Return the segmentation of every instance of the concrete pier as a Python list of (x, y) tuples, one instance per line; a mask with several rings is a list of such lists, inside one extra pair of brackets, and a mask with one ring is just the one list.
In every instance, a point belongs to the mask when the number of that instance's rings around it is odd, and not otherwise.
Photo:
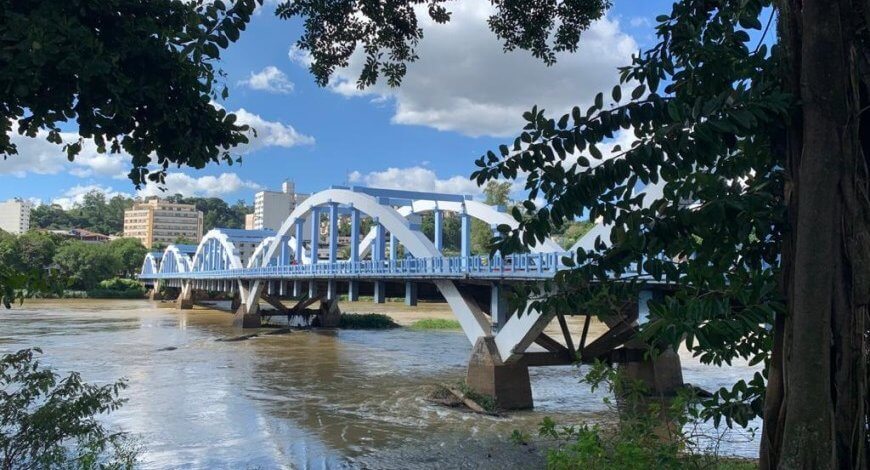
[(488, 336), (478, 339), (472, 351), (467, 370), (466, 383), (473, 390), (481, 394), (490, 396), (494, 398), (498, 407), (508, 410), (529, 409), (533, 408), (533, 402), (528, 367), (522, 360), (509, 364), (504, 364), (498, 354), (493, 337)]

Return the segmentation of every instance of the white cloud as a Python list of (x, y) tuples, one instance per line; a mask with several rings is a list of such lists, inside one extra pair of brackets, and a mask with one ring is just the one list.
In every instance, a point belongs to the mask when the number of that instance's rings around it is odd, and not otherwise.
[(477, 184), (466, 176), (457, 175), (446, 179), (439, 179), (436, 173), (430, 169), (418, 166), (403, 168), (392, 167), (382, 171), (371, 172), (364, 174), (358, 171), (352, 172), (348, 177), (350, 183), (380, 188), (438, 192), (456, 194), (466, 194), (479, 196), (483, 191)]
[[(536, 104), (554, 114), (567, 112), (573, 105), (588, 106), (599, 91), (608, 92), (618, 81), (617, 67), (629, 64), (631, 55), (638, 47), (635, 40), (621, 30), (618, 21), (606, 18), (594, 23), (582, 36), (579, 50), (575, 53), (558, 54), (558, 63), (550, 68), (526, 51), (503, 52), (503, 45), (488, 28), (487, 19), (494, 9), (487, 0), (470, 0), (451, 4), (452, 20), (445, 25), (433, 24), (422, 4), (418, 9), (418, 17), (426, 35), (418, 47), (419, 60), (410, 65), (400, 88), (391, 89), (384, 82), (360, 92), (355, 86), (364, 60), (363, 54), (359, 51), (352, 57), (350, 66), (337, 72), (329, 86), (334, 92), (347, 96), (368, 96), (378, 99), (393, 98), (395, 104), (394, 123), (422, 125), (442, 130), (456, 131), (472, 136), (513, 136), (523, 127), (522, 114)], [(305, 66), (311, 58), (292, 48), (289, 57), (295, 62)]]
[(629, 25), (636, 28), (640, 27), (644, 27), (648, 28), (652, 27), (652, 23), (649, 18), (643, 17), (634, 17), (629, 20)]
[[(126, 179), (130, 167), (131, 155), (124, 153), (114, 154), (98, 152), (95, 144), (89, 140), (84, 140), (82, 149), (73, 162), (69, 162), (62, 146), (46, 141), (47, 131), (40, 131), (34, 139), (12, 132), (11, 141), (18, 146), (18, 154), (9, 156), (4, 160), (0, 159), (0, 175), (9, 175), (22, 178), (30, 174), (56, 174), (65, 172), (80, 178), (107, 176), (117, 179)], [(238, 146), (234, 151), (240, 154), (248, 154), (260, 149), (273, 146), (286, 148), (302, 145), (312, 145), (316, 140), (312, 137), (298, 132), (293, 126), (275, 121), (269, 121), (240, 107), (236, 114), (238, 123), (247, 124), (256, 129), (257, 135), (250, 133), (248, 144)], [(60, 134), (65, 144), (79, 141), (79, 135), (73, 132), (65, 132)]]
[(85, 195), (93, 191), (97, 191), (102, 193), (109, 199), (115, 196), (120, 195), (127, 197), (131, 196), (130, 194), (119, 192), (110, 187), (106, 187), (97, 185), (77, 185), (65, 191), (61, 196), (51, 200), (51, 204), (58, 204), (66, 210), (73, 208), (74, 206), (83, 202)]
[(161, 191), (159, 185), (151, 183), (137, 192), (138, 197), (157, 196), (164, 197), (169, 195), (180, 194), (185, 196), (220, 197), (245, 189), (252, 190), (259, 190), (261, 186), (252, 181), (242, 179), (235, 173), (223, 173), (217, 176), (207, 176), (195, 177), (182, 173), (169, 173), (165, 179), (165, 191)]
[(281, 70), (274, 66), (269, 65), (259, 72), (251, 72), (247, 79), (239, 81), (237, 84), (255, 90), (265, 91), (270, 93), (285, 94), (291, 93), (294, 89), (294, 85)]
[(223, 173), (217, 176), (211, 176), (193, 177), (183, 173), (172, 173), (166, 176), (165, 191), (161, 191), (157, 184), (149, 184), (134, 194), (116, 190), (109, 186), (103, 186), (95, 184), (81, 185), (76, 185), (66, 190), (58, 197), (51, 199), (51, 204), (59, 204), (65, 209), (69, 209), (82, 202), (86, 194), (95, 191), (101, 192), (109, 199), (118, 195), (126, 197), (143, 197), (154, 196), (165, 197), (170, 195), (181, 194), (187, 197), (222, 197), (243, 190), (259, 190), (261, 186), (251, 181), (242, 179), (235, 173)]
[(315, 141), (314, 137), (300, 133), (292, 126), (280, 122), (264, 120), (262, 117), (241, 108), (234, 112), (237, 117), (237, 122), (241, 124), (247, 124), (256, 130), (256, 136), (250, 134), (250, 143), (236, 147), (236, 151), (244, 154), (252, 152), (265, 147), (274, 146), (288, 148), (303, 145), (313, 145)]
[[(13, 133), (11, 139), (18, 149), (18, 155), (7, 156), (6, 160), (0, 161), (0, 175), (10, 175), (18, 177), (25, 177), (28, 173), (45, 174), (57, 174), (65, 171), (79, 177), (98, 176), (108, 176), (118, 174), (128, 163), (128, 157), (124, 155), (99, 154), (95, 144), (90, 141), (85, 141), (82, 149), (73, 162), (69, 162), (61, 145), (56, 145), (45, 140), (48, 134), (46, 131), (40, 131), (35, 138), (28, 137)], [(78, 141), (78, 134), (66, 132), (60, 134), (65, 143), (72, 143)]]

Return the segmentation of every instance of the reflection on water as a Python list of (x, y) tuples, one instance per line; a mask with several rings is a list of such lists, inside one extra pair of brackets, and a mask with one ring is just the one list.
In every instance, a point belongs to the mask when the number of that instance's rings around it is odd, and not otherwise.
[[(0, 349), (5, 352), (36, 345), (44, 348), (44, 361), (62, 371), (79, 370), (88, 381), (104, 383), (122, 377), (129, 378), (128, 403), (109, 418), (116, 425), (140, 436), (145, 447), (143, 468), (329, 468), (340, 467), (403, 468), (416, 467), (497, 468), (541, 466), (541, 453), (507, 443), (512, 429), (534, 431), (543, 416), (555, 416), (560, 422), (575, 423), (608, 418), (600, 394), (577, 382), (583, 370), (570, 367), (535, 368), (531, 372), (536, 411), (511, 414), (509, 418), (484, 417), (431, 405), (423, 399), (434, 383), (453, 382), (462, 377), (471, 347), (463, 334), (454, 332), (422, 332), (403, 329), (384, 331), (299, 331), (286, 335), (263, 336), (240, 342), (215, 342), (217, 338), (237, 335), (228, 314), (209, 310), (180, 311), (155, 308), (146, 301), (28, 301), (24, 306), (2, 313), (0, 320)], [(751, 373), (747, 368), (710, 369), (686, 358), (685, 380), (712, 389)], [(729, 452), (754, 456), (757, 442), (732, 443)], [(166, 347), (178, 347), (171, 351), (158, 351)]]

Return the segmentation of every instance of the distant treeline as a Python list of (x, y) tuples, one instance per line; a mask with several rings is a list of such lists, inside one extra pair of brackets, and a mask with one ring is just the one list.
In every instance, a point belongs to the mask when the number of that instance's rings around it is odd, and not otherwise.
[[(66, 210), (58, 204), (39, 205), (31, 212), (31, 228), (62, 229), (78, 228), (109, 235), (120, 235), (123, 230), (123, 218), (124, 210), (129, 209), (136, 202), (133, 198), (121, 195), (107, 199), (105, 193), (95, 190), (84, 195), (83, 201)], [(195, 205), (204, 215), (204, 230), (208, 231), (215, 227), (234, 228), (244, 228), (245, 214), (252, 212), (252, 208), (241, 199), (231, 206), (219, 198), (184, 197), (178, 194), (164, 198), (168, 201)]]
[(24, 273), (32, 272), (51, 273), (51, 278), (57, 280), (57, 288), (87, 291), (100, 288), (101, 281), (110, 280), (116, 277), (131, 278), (139, 271), (147, 250), (138, 239), (120, 238), (104, 244), (87, 243), (79, 240), (65, 239), (44, 231), (32, 230), (17, 237), (0, 230), (0, 264), (13, 272)]

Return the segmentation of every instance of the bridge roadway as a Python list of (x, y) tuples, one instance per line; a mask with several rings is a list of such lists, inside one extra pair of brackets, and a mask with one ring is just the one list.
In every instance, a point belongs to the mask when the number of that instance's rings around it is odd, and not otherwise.
[[(479, 220), (496, 233), (498, 226), (517, 227), (517, 222), (501, 208), (489, 206), (467, 196), (359, 187), (334, 187), (312, 195), (296, 207), (277, 231), (263, 230), (213, 229), (196, 245), (171, 245), (162, 252), (148, 253), (138, 278), (157, 291), (166, 286), (178, 290), (178, 308), (192, 308), (195, 291), (224, 292), (234, 297), (235, 323), (243, 327), (259, 327), (261, 301), (289, 314), (301, 314), (309, 306), (320, 303), (316, 322), (322, 326), (336, 326), (339, 314), (338, 302), (342, 293), (351, 301), (359, 300), (360, 288), (371, 289), (374, 302), (385, 302), (388, 286), (404, 285), (406, 304), (416, 305), (420, 286), (433, 286), (450, 306), (473, 347), (467, 375), (468, 386), (495, 398), (504, 409), (532, 407), (528, 366), (567, 365), (577, 360), (619, 362), (659, 392), (670, 393), (682, 383), (678, 357), (666, 353), (653, 361), (642, 355), (643, 345), (633, 338), (640, 320), (647, 316), (646, 301), (661, 292), (643, 290), (637, 302), (608, 321), (609, 331), (595, 340), (586, 341), (591, 312), (577, 312), (588, 316), (578, 341), (571, 335), (563, 314), (543, 313), (527, 307), (513, 316), (508, 307), (507, 295), (516, 285), (548, 281), (565, 268), (561, 261), (579, 248), (592, 249), (597, 238), (609, 239), (609, 228), (598, 224), (567, 251), (550, 238), (529, 248), (529, 252), (502, 256), (472, 256), (471, 251), (471, 221)], [(447, 217), (459, 217), (460, 247), (458, 256), (444, 256), (444, 222)], [(421, 228), (421, 213), (433, 213), (432, 239)], [(562, 341), (543, 333), (552, 320), (558, 321)], [(339, 232), (347, 237), (345, 259), (339, 259)], [(320, 255), (322, 239), (326, 240), (326, 260)], [(283, 302), (289, 300), (296, 304), (289, 309)]]

